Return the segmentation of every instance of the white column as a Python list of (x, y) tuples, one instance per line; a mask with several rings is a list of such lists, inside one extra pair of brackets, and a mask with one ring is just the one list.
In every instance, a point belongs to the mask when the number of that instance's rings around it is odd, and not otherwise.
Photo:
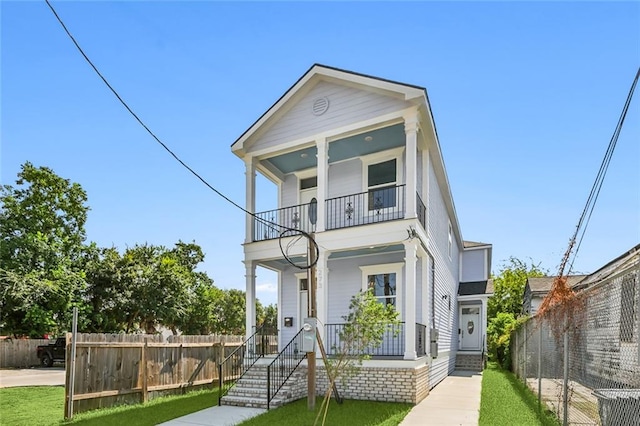
[(316, 228), (316, 232), (323, 232), (326, 228), (326, 202), (328, 191), (328, 159), (328, 144), (325, 137), (316, 140), (317, 152), (317, 213), (318, 215)]
[(421, 323), (427, 327), (427, 331), (431, 328), (429, 315), (430, 311), (429, 307), (430, 295), (430, 289), (428, 284), (429, 282), (429, 273), (428, 264), (429, 262), (427, 254), (422, 250), (420, 250), (421, 266), (421, 272), (422, 282), (418, 284), (422, 285), (421, 316)]
[(405, 348), (404, 359), (412, 360), (417, 358), (415, 343), (416, 335), (415, 331), (416, 325), (416, 279), (417, 243), (414, 241), (408, 241), (404, 243), (405, 247), (405, 293), (403, 296), (404, 303), (405, 341)]
[(250, 337), (254, 331), (253, 329), (256, 325), (256, 274), (255, 276), (256, 267), (253, 261), (245, 261), (246, 275), (246, 294), (245, 298), (246, 304), (246, 338)]
[(417, 177), (417, 135), (419, 127), (417, 110), (404, 118), (405, 122), (406, 152), (406, 195), (406, 218), (414, 218), (417, 216), (416, 211)]
[(316, 271), (316, 280), (317, 284), (316, 293), (316, 299), (318, 327), (324, 343), (326, 343), (326, 337), (324, 331), (324, 326), (327, 322), (328, 314), (328, 270), (327, 261), (329, 253), (321, 249), (318, 259)]
[[(246, 180), (245, 209), (250, 212), (255, 213), (255, 178), (256, 176), (255, 159), (248, 155), (245, 159), (245, 174)], [(255, 221), (251, 215), (245, 214), (245, 243), (253, 242)]]

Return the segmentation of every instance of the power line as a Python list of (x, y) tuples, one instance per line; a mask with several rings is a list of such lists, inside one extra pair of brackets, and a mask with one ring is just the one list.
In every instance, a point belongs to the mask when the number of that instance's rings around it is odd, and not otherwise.
[[(296, 233), (304, 236), (311, 242), (314, 247), (317, 254), (319, 253), (319, 248), (313, 237), (308, 233), (299, 229), (292, 228), (268, 221), (259, 217), (254, 213), (247, 210), (229, 198), (210, 184), (199, 174), (189, 166), (172, 151), (166, 144), (161, 141), (128, 105), (103, 75), (94, 64), (84, 51), (71, 33), (49, 1), (50, 0), (44, 0), (66, 33), (85, 60), (124, 107), (147, 132), (159, 144), (181, 165), (185, 168), (206, 186), (226, 201), (261, 223), (275, 226), (284, 230), (279, 234), (279, 239), (282, 239), (286, 233)], [(303, 267), (294, 263), (280, 245), (282, 253), (286, 260), (295, 267), (302, 269), (308, 269), (314, 266), (317, 262), (318, 256), (316, 256), (316, 261)]]
[[(614, 151), (635, 90), (635, 88), (640, 77), (640, 67), (639, 67), (632, 84), (615, 129), (608, 146), (584, 208), (580, 217), (574, 233), (569, 242), (569, 246), (563, 258), (560, 266), (558, 275), (562, 276), (566, 265), (572, 252), (574, 245), (576, 245), (575, 251), (569, 267), (569, 275), (571, 272), (575, 261), (595, 206)], [(576, 244), (576, 239), (581, 230), (580, 237)]]

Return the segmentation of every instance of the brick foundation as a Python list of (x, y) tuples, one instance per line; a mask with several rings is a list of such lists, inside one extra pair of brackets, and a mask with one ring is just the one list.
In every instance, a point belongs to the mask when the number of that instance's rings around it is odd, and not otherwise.
[[(366, 363), (358, 368), (358, 372), (344, 381), (338, 379), (337, 386), (341, 397), (348, 399), (411, 403), (415, 404), (423, 400), (429, 394), (428, 379), (428, 364), (410, 368), (369, 366)], [(328, 387), (327, 375), (324, 366), (317, 365), (316, 389), (317, 395), (324, 395)]]

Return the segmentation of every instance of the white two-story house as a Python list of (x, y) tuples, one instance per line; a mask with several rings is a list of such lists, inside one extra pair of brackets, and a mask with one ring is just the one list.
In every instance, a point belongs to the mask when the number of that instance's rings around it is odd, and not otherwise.
[[(255, 329), (256, 267), (260, 266), (278, 272), (278, 346), (284, 349), (301, 328), (302, 319), (309, 316), (309, 282), (307, 272), (289, 263), (304, 264), (309, 249), (305, 238), (282, 235), (283, 227), (313, 232), (318, 246), (316, 297), (318, 327), (330, 357), (353, 294), (372, 288), (380, 303), (393, 305), (399, 313), (401, 324), (378, 348), (372, 348), (372, 359), (365, 363), (354, 385), (343, 390), (345, 396), (419, 403), (430, 389), (455, 369), (456, 355), (462, 352), (478, 356), (484, 353), (486, 324), (486, 300), (490, 292), (491, 244), (463, 242), (427, 93), (424, 88), (315, 64), (270, 108), (232, 144), (232, 150), (246, 165), (246, 209), (254, 213), (256, 202), (256, 172), (261, 174), (277, 185), (277, 209), (246, 216), (244, 259), (246, 267), (247, 335)], [(380, 374), (367, 374), (376, 369)]]

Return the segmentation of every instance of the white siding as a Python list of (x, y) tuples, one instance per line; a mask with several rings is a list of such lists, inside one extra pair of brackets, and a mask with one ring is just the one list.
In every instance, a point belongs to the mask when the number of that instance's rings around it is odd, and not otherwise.
[(482, 281), (488, 278), (485, 274), (485, 250), (469, 250), (467, 251), (463, 251), (462, 256), (462, 273), (461, 282)]
[(352, 194), (363, 192), (362, 160), (358, 159), (351, 160), (330, 165), (328, 174), (329, 178), (328, 187), (328, 198), (332, 198)]
[(280, 208), (285, 207), (290, 207), (298, 204), (298, 189), (299, 188), (298, 179), (294, 174), (290, 174), (286, 176), (284, 181), (281, 186), (281, 200)]
[[(261, 149), (272, 147), (287, 141), (301, 139), (325, 131), (353, 123), (372, 118), (409, 107), (410, 103), (405, 101), (385, 96), (372, 92), (326, 82), (320, 82), (314, 88), (286, 113), (249, 148), (249, 152)], [(313, 115), (312, 110), (313, 101), (320, 97), (326, 97), (329, 101), (329, 108), (323, 115), (317, 116)]]
[[(361, 266), (395, 263), (404, 261), (404, 252), (332, 260), (329, 263), (328, 314), (327, 323), (343, 323), (344, 321), (342, 317), (347, 314), (351, 297), (361, 291), (363, 282)], [(397, 293), (404, 292), (404, 282), (397, 284), (398, 288)], [(403, 307), (398, 306), (402, 316), (404, 311)], [(403, 267), (403, 280), (406, 275)], [(405, 300), (401, 295), (401, 300)]]
[[(278, 308), (282, 313), (282, 323), (278, 325), (281, 333), (281, 343), (283, 348), (291, 340), (300, 329), (302, 323), (298, 311), (298, 299), (299, 295), (298, 280), (294, 274), (302, 271), (291, 267), (286, 269), (282, 273), (282, 291), (281, 304)], [(284, 317), (293, 317), (293, 327), (284, 327)]]
[(416, 293), (415, 302), (416, 322), (420, 323), (424, 325), (428, 325), (428, 320), (427, 313), (422, 311), (422, 303), (423, 297), (426, 297), (427, 293), (423, 291), (423, 279), (426, 283), (426, 276), (424, 279), (422, 276), (422, 262), (426, 260), (418, 257), (416, 264)]
[(428, 202), (429, 216), (428, 231), (430, 242), (430, 249), (435, 265), (435, 293), (434, 297), (435, 313), (435, 327), (439, 333), (439, 357), (433, 360), (430, 372), (429, 388), (431, 388), (445, 378), (455, 368), (455, 358), (458, 346), (457, 323), (457, 289), (459, 280), (458, 271), (459, 250), (454, 235), (451, 260), (448, 254), (448, 236), (449, 218), (442, 194), (435, 174), (431, 168), (429, 174), (429, 198)]

